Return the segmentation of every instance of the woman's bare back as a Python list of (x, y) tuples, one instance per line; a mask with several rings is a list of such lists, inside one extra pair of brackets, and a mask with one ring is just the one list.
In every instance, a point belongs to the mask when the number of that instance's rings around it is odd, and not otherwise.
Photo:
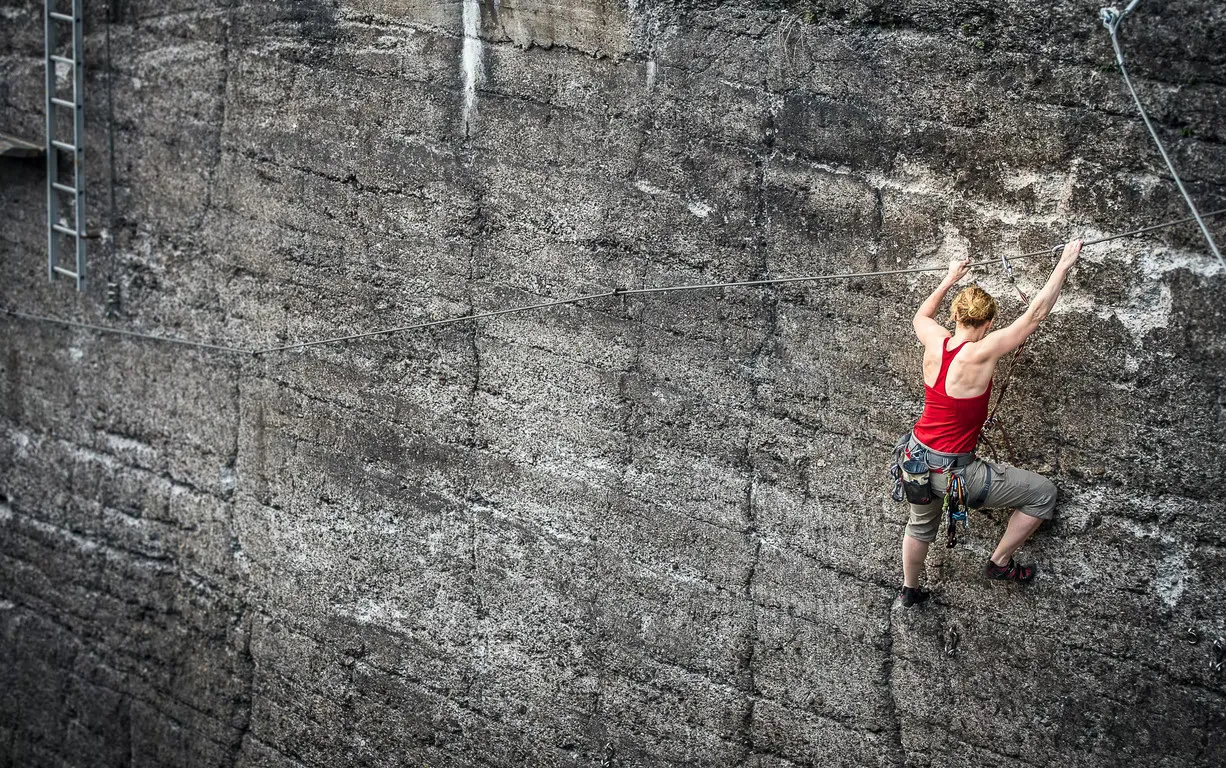
[(956, 398), (970, 398), (983, 394), (991, 381), (995, 370), (996, 358), (979, 360), (975, 352), (976, 342), (971, 341), (961, 342), (956, 337), (947, 337), (925, 347), (923, 362), (924, 381), (927, 386), (935, 386), (939, 373), (942, 360), (942, 350), (948, 338), (948, 347), (954, 350), (960, 343), (964, 344), (951, 361), (945, 380), (945, 390), (947, 395)]

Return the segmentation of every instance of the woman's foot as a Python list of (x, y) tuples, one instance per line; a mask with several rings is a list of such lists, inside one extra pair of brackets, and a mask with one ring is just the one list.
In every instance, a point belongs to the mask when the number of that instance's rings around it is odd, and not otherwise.
[(1035, 576), (1036, 570), (1033, 566), (1023, 566), (1016, 563), (1011, 557), (1006, 565), (1000, 566), (989, 560), (984, 570), (985, 577), (991, 580), (1002, 580), (1025, 584), (1030, 583)]
[(931, 596), (929, 592), (920, 588), (904, 587), (900, 593), (903, 607), (908, 607), (925, 602)]

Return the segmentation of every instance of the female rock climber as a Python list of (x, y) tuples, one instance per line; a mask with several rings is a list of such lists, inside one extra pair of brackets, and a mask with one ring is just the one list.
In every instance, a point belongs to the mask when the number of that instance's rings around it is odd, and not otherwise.
[(987, 578), (1028, 584), (1035, 576), (1035, 567), (1017, 564), (1012, 556), (1044, 520), (1053, 518), (1057, 490), (1051, 481), (1033, 472), (1006, 465), (986, 462), (973, 454), (988, 412), (993, 374), (999, 359), (1019, 347), (1048, 315), (1057, 300), (1068, 272), (1079, 257), (1081, 240), (1068, 243), (1049, 279), (1021, 317), (1003, 329), (991, 331), (997, 302), (977, 285), (964, 288), (954, 299), (950, 313), (956, 327), (953, 335), (934, 318), (945, 295), (969, 271), (969, 260), (954, 261), (939, 287), (924, 301), (913, 318), (914, 331), (924, 346), (923, 367), (926, 405), (906, 445), (909, 458), (927, 460), (934, 500), (925, 505), (911, 504), (902, 547), (904, 582), (901, 597), (906, 608), (929, 599), (929, 593), (918, 586), (929, 544), (935, 539), (942, 512), (942, 500), (952, 471), (964, 480), (964, 495), (969, 507), (1015, 508), (1000, 541), (983, 571)]

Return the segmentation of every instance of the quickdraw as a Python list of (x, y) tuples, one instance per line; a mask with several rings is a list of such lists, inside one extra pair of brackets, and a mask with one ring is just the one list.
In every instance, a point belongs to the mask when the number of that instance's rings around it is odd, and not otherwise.
[(1029, 305), (1030, 301), (1029, 297), (1018, 285), (1015, 278), (1012, 265), (1008, 260), (1005, 254), (1001, 254), (1002, 269), (1005, 276), (1019, 295), (1024, 304)]
[(969, 519), (965, 496), (965, 483), (961, 476), (954, 473), (952, 466), (949, 470), (949, 482), (943, 502), (943, 510), (947, 516), (947, 548), (954, 548), (957, 544), (957, 529), (958, 523), (962, 523), (963, 528), (969, 530)]

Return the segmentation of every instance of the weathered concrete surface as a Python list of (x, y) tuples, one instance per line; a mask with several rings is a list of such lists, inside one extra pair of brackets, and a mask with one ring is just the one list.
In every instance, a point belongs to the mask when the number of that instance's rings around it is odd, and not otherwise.
[[(906, 322), (933, 276), (624, 299), (258, 359), (211, 353), (4, 319), (0, 417), (0, 766), (916, 765), (1216, 766), (1226, 762), (1226, 684), (1209, 669), (1212, 639), (1225, 634), (1224, 275), (1191, 228), (1087, 251), (1054, 315), (1037, 337), (1005, 407), (1020, 464), (1049, 473), (1061, 487), (1060, 519), (1027, 548), (1043, 575), (1029, 591), (985, 585), (976, 575), (1005, 518), (980, 514), (963, 548), (932, 552), (936, 604), (908, 613), (894, 603), (903, 510), (887, 500), (881, 470), (893, 439), (920, 411), (919, 354)], [(197, 2), (117, 2), (111, 32), (113, 122), (108, 121), (104, 8), (88, 4), (90, 224), (116, 238), (92, 243), (94, 277), (84, 297), (45, 279), (42, 168), (7, 160), (0, 168), (0, 301), (11, 307), (251, 347), (613, 287), (923, 265), (963, 252), (994, 256), (1184, 215), (1115, 72), (1095, 3), (512, 1)], [(1132, 68), (1177, 161), (1206, 210), (1226, 201), (1226, 8), (1190, 1), (1143, 5), (1124, 33)], [(41, 4), (0, 2), (0, 131), (41, 135)], [(1011, 318), (1020, 308), (999, 275), (982, 278)], [(117, 316), (106, 320), (105, 282), (122, 287)], [(1018, 263), (1025, 289), (1042, 283), (1042, 265)], [(961, 638), (953, 658), (942, 653), (951, 629)]]

